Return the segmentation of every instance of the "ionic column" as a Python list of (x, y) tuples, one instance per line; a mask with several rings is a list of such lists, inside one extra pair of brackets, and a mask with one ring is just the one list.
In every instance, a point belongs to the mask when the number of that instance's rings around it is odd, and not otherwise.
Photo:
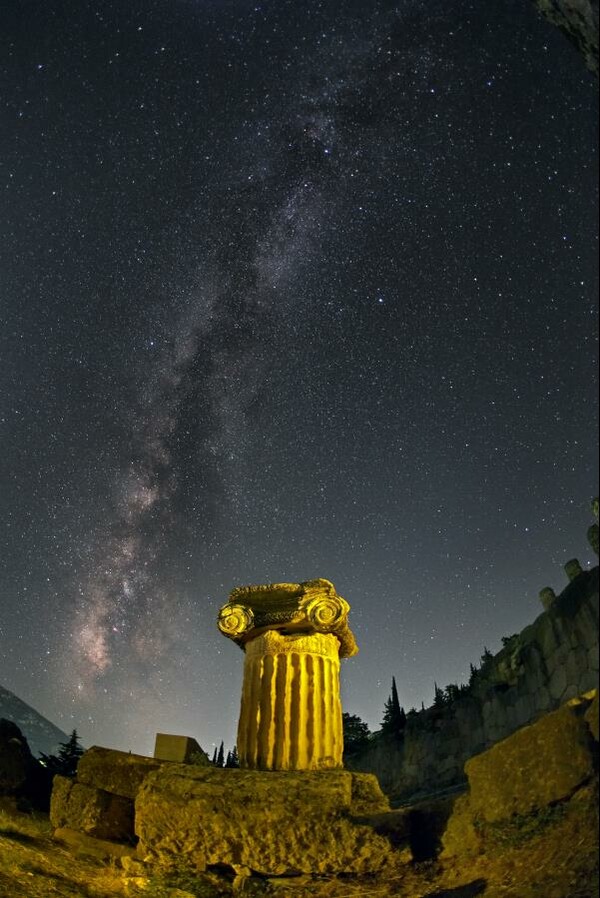
[(349, 604), (336, 594), (332, 583), (319, 578), (299, 584), (274, 584), (236, 588), (220, 612), (218, 625), (223, 634), (236, 641), (245, 652), (244, 677), (238, 733), (237, 748), (241, 767), (264, 770), (309, 770), (341, 767), (343, 750), (342, 714), (339, 683), (340, 659), (357, 653), (356, 643), (347, 623)]

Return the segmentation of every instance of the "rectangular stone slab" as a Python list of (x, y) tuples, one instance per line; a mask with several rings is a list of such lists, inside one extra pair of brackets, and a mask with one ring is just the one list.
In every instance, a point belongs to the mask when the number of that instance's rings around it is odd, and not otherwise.
[(156, 759), (105, 748), (94, 746), (85, 752), (79, 761), (77, 772), (77, 782), (87, 785), (133, 800), (146, 776), (167, 762)]
[(182, 765), (169, 765), (149, 775), (141, 787), (136, 800), (136, 832), (141, 839), (137, 849), (141, 857), (167, 866), (179, 857), (199, 871), (212, 864), (225, 864), (235, 869), (244, 868), (266, 875), (309, 873), (374, 873), (394, 866), (399, 858), (388, 839), (365, 821), (369, 812), (376, 815), (390, 808), (374, 776), (346, 771), (298, 772), (268, 772), (241, 770), (205, 769)]
[(207, 766), (210, 761), (198, 743), (194, 738), (188, 736), (157, 733), (155, 738), (154, 759), (178, 762), (190, 762), (193, 758), (196, 763), (201, 763), (205, 760)]
[(58, 776), (54, 777), (50, 811), (50, 822), (55, 829), (68, 828), (97, 838), (118, 841), (131, 841), (134, 836), (134, 808), (133, 801), (87, 785), (80, 784), (75, 779)]

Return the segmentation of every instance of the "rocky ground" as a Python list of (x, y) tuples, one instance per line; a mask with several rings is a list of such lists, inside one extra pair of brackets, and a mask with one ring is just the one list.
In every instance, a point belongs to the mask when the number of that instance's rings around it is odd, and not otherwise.
[[(374, 776), (345, 770), (265, 773), (158, 761), (98, 747), (87, 750), (79, 763), (76, 779), (56, 776), (49, 817), (34, 810), (25, 796), (0, 799), (0, 898), (143, 896), (147, 898), (218, 898), (222, 896), (279, 896), (283, 898), (507, 898), (592, 898), (598, 894), (598, 805), (599, 697), (596, 690), (573, 699), (466, 762), (467, 787), (461, 794), (433, 796), (415, 805), (391, 809)], [(346, 870), (343, 876), (314, 872)]]
[(45, 898), (49, 896), (80, 896), (84, 898), (105, 898), (109, 896), (145, 896), (149, 898), (214, 898), (231, 895), (278, 895), (284, 898), (392, 898), (476, 898), (590, 898), (597, 895), (599, 886), (597, 850), (597, 781), (593, 781), (580, 788), (568, 801), (559, 802), (541, 812), (482, 827), (478, 832), (478, 844), (465, 840), (465, 854), (402, 864), (401, 871), (374, 878), (304, 877), (274, 880), (249, 878), (236, 881), (218, 871), (201, 876), (183, 870), (159, 873), (131, 859), (106, 859), (101, 850), (96, 857), (88, 855), (86, 847), (68, 846), (53, 840), (49, 820), (43, 815), (18, 812), (14, 803), (6, 799), (0, 809), (0, 898)]

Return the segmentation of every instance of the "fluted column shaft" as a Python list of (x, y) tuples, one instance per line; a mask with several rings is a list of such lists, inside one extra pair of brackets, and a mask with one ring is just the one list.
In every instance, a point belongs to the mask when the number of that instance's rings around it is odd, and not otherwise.
[(250, 769), (279, 770), (329, 769), (342, 766), (343, 739), (342, 730), (342, 714), (339, 690), (339, 642), (335, 635), (322, 633), (283, 634), (270, 629), (248, 642), (245, 647), (244, 677), (237, 745), (241, 766)]

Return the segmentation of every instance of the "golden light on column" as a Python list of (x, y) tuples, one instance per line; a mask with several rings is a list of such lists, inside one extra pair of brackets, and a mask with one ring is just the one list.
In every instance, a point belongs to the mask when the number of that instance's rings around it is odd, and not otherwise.
[(333, 583), (321, 578), (298, 584), (276, 584), (242, 587), (234, 590), (220, 612), (218, 624), (221, 632), (238, 643), (246, 653), (237, 746), (241, 766), (250, 769), (273, 770), (328, 769), (342, 767), (343, 739), (339, 682), (340, 658), (354, 655), (358, 650), (347, 621), (349, 604), (336, 593)]

